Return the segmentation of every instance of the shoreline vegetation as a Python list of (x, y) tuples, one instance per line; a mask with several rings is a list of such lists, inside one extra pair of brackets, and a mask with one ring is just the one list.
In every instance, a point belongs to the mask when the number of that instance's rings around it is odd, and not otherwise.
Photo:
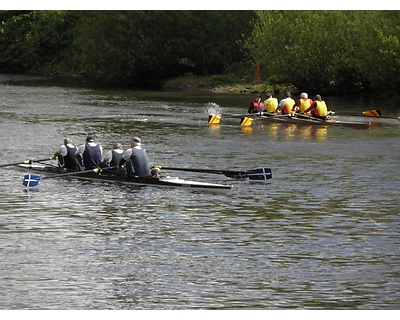
[(60, 84), (65, 73), (77, 74), (76, 83), (82, 82), (84, 86), (152, 90), (159, 89), (192, 90), (234, 94), (280, 93), (288, 90), (295, 94), (300, 91), (319, 92), (325, 95), (352, 94), (400, 94), (399, 59), (400, 44), (399, 11), (373, 10), (333, 10), (313, 11), (291, 10), (235, 10), (231, 11), (211, 10), (196, 11), (186, 10), (33, 10), (0, 10), (0, 46), (0, 69), (5, 70), (37, 73), (55, 77), (54, 81)]
[[(219, 75), (203, 76), (198, 76), (191, 74), (186, 75), (172, 79), (166, 80), (162, 86), (157, 88), (152, 87), (144, 88), (133, 87), (135, 88), (115, 86), (114, 89), (131, 90), (154, 90), (158, 89), (168, 91), (182, 91), (191, 92), (189, 91), (207, 92), (219, 94), (263, 94), (270, 92), (274, 94), (282, 93), (287, 90), (293, 93), (301, 92), (292, 84), (270, 84), (266, 81), (252, 81), (249, 79), (239, 79), (234, 76)], [(83, 76), (69, 73), (51, 74), (53, 75), (27, 72), (9, 72), (5, 70), (0, 70), (0, 74), (22, 77), (14, 80), (10, 80), (2, 84), (7, 84), (16, 81), (43, 83), (50, 83), (62, 86), (69, 86), (87, 88), (104, 88), (104, 86), (99, 85), (88, 79)]]
[(276, 84), (272, 85), (267, 82), (259, 81), (253, 81), (246, 79), (228, 80), (227, 76), (222, 75), (218, 76), (201, 76), (199, 77), (188, 73), (187, 75), (166, 81), (162, 87), (162, 89), (166, 90), (189, 91), (204, 91), (221, 94), (264, 94), (268, 92), (275, 94), (283, 92), (287, 90), (291, 91), (293, 94), (300, 91), (292, 84), (282, 84), (280, 85)]

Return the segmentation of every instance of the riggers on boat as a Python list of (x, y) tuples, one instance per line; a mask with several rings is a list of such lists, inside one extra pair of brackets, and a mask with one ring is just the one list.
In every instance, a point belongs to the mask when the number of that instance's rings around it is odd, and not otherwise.
[[(145, 178), (141, 178), (131, 175), (123, 174), (109, 170), (97, 171), (93, 170), (70, 172), (62, 172), (56, 167), (43, 164), (20, 164), (17, 166), (25, 171), (34, 172), (36, 174), (28, 174), (24, 176), (23, 185), (29, 188), (36, 187), (41, 179), (56, 178), (72, 178), (81, 180), (96, 181), (111, 183), (116, 183), (126, 185), (166, 187), (183, 188), (192, 190), (222, 193), (228, 192), (232, 187), (232, 185), (228, 185), (204, 182), (194, 181), (181, 179), (177, 177), (169, 177), (155, 178), (151, 177)], [(43, 177), (39, 175), (39, 173), (44, 175)]]
[(351, 128), (366, 129), (370, 127), (372, 123), (368, 122), (346, 121), (342, 121), (335, 119), (328, 119), (324, 120), (310, 116), (296, 113), (297, 114), (290, 114), (278, 115), (265, 112), (259, 112), (261, 113), (247, 114), (243, 115), (237, 114), (227, 114), (220, 116), (209, 116), (209, 122), (213, 119), (218, 119), (218, 122), (222, 117), (231, 118), (240, 118), (240, 125), (246, 127), (258, 123), (272, 122), (281, 123), (304, 125), (336, 126), (348, 127)]
[(257, 121), (272, 121), (282, 123), (294, 124), (305, 125), (309, 125), (332, 126), (340, 126), (352, 128), (363, 129), (367, 129), (371, 126), (370, 122), (346, 121), (342, 121), (335, 119), (321, 119), (306, 115), (296, 113), (296, 114), (279, 115), (279, 116), (270, 115), (266, 116), (267, 115), (262, 115), (257, 118), (256, 117)]

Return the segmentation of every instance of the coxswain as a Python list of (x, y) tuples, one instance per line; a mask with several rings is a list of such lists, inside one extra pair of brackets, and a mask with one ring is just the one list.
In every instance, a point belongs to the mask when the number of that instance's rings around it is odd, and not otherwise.
[(248, 109), (248, 113), (252, 114), (253, 113), (257, 113), (262, 112), (265, 110), (265, 106), (263, 101), (262, 100), (261, 96), (256, 96), (250, 104), (249, 108)]

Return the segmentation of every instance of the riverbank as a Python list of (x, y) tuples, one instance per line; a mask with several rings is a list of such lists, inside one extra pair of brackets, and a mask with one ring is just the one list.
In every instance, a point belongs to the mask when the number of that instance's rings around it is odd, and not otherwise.
[[(291, 84), (272, 85), (267, 82), (253, 82), (249, 79), (239, 79), (233, 76), (226, 75), (196, 76), (192, 74), (183, 75), (185, 76), (167, 80), (161, 88), (151, 88), (154, 89), (161, 89), (169, 91), (187, 91), (208, 92), (220, 94), (263, 94), (270, 92), (276, 95), (288, 90), (294, 93), (298, 92), (297, 88)], [(6, 84), (11, 84), (14, 82), (31, 82), (71, 87), (77, 87), (98, 88), (100, 86), (80, 75), (65, 73), (55, 75), (51, 75), (24, 73), (8, 73), (4, 72), (7, 76)]]
[(272, 85), (267, 82), (252, 82), (247, 79), (234, 79), (228, 76), (200, 76), (198, 77), (190, 74), (184, 76), (166, 81), (163, 86), (163, 89), (167, 90), (190, 91), (204, 91), (216, 93), (243, 94), (264, 94), (271, 91), (274, 94), (280, 93), (288, 90), (292, 92), (297, 92), (298, 90), (295, 86), (290, 84), (280, 85), (276, 84)]

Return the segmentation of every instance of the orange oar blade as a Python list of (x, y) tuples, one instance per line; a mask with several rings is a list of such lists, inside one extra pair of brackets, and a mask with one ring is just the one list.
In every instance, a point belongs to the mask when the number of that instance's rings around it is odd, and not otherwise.
[(381, 115), (381, 111), (379, 110), (367, 110), (369, 111), (364, 111), (363, 114), (364, 116), (369, 117), (380, 117)]

